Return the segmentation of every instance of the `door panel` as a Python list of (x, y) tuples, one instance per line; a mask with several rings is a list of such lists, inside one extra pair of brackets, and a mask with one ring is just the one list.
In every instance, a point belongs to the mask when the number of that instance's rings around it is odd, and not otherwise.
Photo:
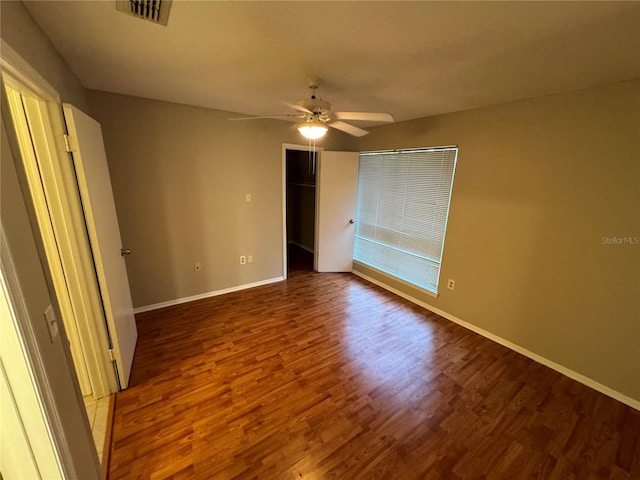
[(100, 124), (70, 104), (64, 104), (64, 113), (69, 132), (73, 158), (88, 229), (104, 306), (121, 388), (128, 386), (137, 338), (137, 333), (124, 257), (121, 254), (122, 245)]
[(323, 151), (319, 163), (317, 182), (316, 248), (315, 269), (319, 272), (351, 272), (353, 267), (353, 247), (354, 225), (358, 169), (358, 152), (333, 152)]

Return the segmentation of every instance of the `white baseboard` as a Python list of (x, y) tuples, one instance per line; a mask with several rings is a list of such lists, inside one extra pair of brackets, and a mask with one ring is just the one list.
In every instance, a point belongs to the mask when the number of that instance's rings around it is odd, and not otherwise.
[(134, 309), (134, 314), (145, 312), (162, 308), (181, 304), (197, 300), (208, 298), (246, 289), (278, 282), (284, 280), (284, 277), (280, 276), (252, 283), (232, 287), (215, 291), (208, 292), (191, 296), (158, 303), (135, 308)]
[(438, 315), (476, 333), (523, 355), (593, 389), (625, 404), (637, 410), (640, 410), (640, 401), (632, 398), (583, 375), (543, 357), (520, 346), (452, 315), (385, 284), (385, 283), (354, 270), (354, 274), (393, 293)]

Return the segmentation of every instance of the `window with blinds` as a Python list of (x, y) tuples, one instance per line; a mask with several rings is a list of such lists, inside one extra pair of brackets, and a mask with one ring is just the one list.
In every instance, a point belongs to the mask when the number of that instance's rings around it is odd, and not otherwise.
[(458, 149), (453, 147), (392, 151), (364, 152), (359, 155), (359, 165), (356, 214), (356, 228), (354, 244), (354, 260), (437, 294), (440, 268)]

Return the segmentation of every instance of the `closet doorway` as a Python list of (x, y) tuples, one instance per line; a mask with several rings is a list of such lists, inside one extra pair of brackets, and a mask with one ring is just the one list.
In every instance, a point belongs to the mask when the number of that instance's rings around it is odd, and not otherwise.
[(287, 247), (286, 264), (286, 270), (287, 276), (296, 271), (312, 271), (314, 267), (315, 239), (316, 229), (316, 194), (318, 162), (318, 151), (314, 149), (306, 149), (302, 147), (288, 146), (285, 151), (286, 197), (286, 243)]
[(310, 271), (325, 272), (351, 272), (353, 267), (353, 249), (355, 208), (358, 173), (358, 152), (349, 152), (327, 151), (319, 147), (284, 144), (282, 152), (283, 234), (283, 277), (287, 278), (290, 272)]

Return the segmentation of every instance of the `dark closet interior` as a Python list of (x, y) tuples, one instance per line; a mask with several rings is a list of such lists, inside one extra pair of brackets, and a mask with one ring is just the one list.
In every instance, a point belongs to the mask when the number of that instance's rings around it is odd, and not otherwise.
[(300, 269), (313, 270), (313, 261), (315, 237), (316, 183), (317, 159), (317, 152), (294, 150), (286, 150), (286, 181), (287, 187), (286, 208), (288, 264), (288, 270)]

